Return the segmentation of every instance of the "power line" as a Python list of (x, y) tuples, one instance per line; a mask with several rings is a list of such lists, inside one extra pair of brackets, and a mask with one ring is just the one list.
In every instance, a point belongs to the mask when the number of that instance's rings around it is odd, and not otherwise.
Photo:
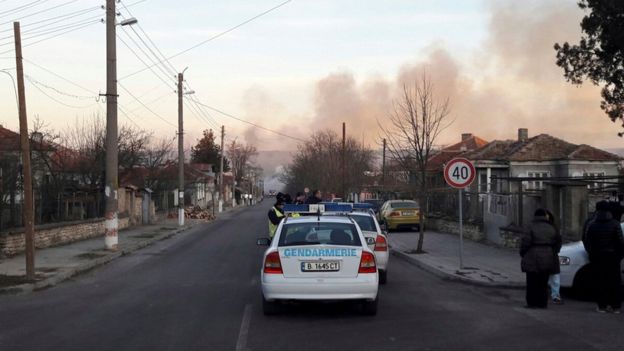
[[(51, 21), (54, 21), (51, 24), (59, 23), (68, 19), (76, 17), (96, 10), (100, 10), (103, 8), (100, 6), (92, 7), (62, 15), (57, 16), (46, 19), (41, 20), (34, 22), (26, 23), (20, 26), (23, 28)], [(9, 29), (0, 30), (0, 32), (5, 32), (12, 31), (12, 28), (7, 28)], [(0, 23), (0, 25), (11, 23), (13, 21), (8, 21), (10, 22)], [(47, 26), (45, 25), (36, 27), (36, 29)]]
[[(82, 109), (91, 107), (95, 104), (92, 104), (84, 106), (71, 105), (58, 100), (50, 95), (44, 91), (27, 76), (26, 75), (27, 81), (28, 79), (31, 84), (31, 85), (44, 95), (55, 102), (62, 105), (67, 107), (74, 108)], [(97, 103), (98, 102), (94, 103), (97, 104)]]
[(83, 90), (98, 96), (98, 93), (70, 80), (46, 68), (28, 59), (24, 58), (23, 59), (23, 60), (38, 68), (43, 70), (50, 74), (51, 74), (58, 78)]
[[(44, 30), (39, 31), (29, 32), (32, 35), (26, 36), (21, 40), (25, 41), (39, 37), (62, 31), (72, 28), (74, 28), (93, 23), (101, 22), (101, 20), (92, 20), (95, 18), (100, 17), (99, 14), (98, 16), (94, 16), (88, 19), (83, 20), (69, 24), (67, 24)], [(12, 39), (14, 35), (12, 35), (0, 38), (0, 40)], [(12, 45), (13, 43), (11, 40), (11, 42), (0, 44), (0, 46)], [(25, 31), (21, 34), (27, 34)]]
[(119, 82), (118, 83), (119, 87), (120, 87), (133, 98), (138, 102), (146, 109), (164, 122), (176, 128), (178, 127), (174, 124), (168, 121), (163, 117), (158, 114), (151, 109), (127, 89)]
[(247, 124), (254, 126), (258, 128), (275, 134), (295, 140), (302, 142), (305, 142), (305, 140), (285, 134), (262, 126), (252, 122), (247, 121), (218, 109), (198, 101), (196, 101), (199, 105), (203, 106), (209, 109), (219, 113), (225, 116)]
[(35, 1), (34, 1), (12, 9), (0, 12), (0, 18), (8, 16), (18, 12), (20, 12), (27, 9), (32, 7), (37, 6), (38, 3), (50, 1), (48, 0), (37, 0)]
[(97, 96), (88, 96), (71, 94), (63, 91), (59, 89), (39, 81), (33, 77), (28, 75), (24, 75), (32, 84), (36, 84), (42, 87), (55, 92), (60, 95), (80, 100), (85, 100), (90, 99), (97, 100)]
[[(122, 44), (128, 48), (131, 52), (145, 67), (149, 67), (150, 71), (162, 82), (163, 82), (168, 88), (170, 83), (174, 83), (173, 82), (168, 82), (157, 73), (153, 68), (153, 66), (151, 66), (147, 63), (125, 42), (121, 36), (117, 35), (118, 39), (122, 42)], [(143, 49), (139, 47), (140, 51), (141, 50)], [(149, 57), (148, 55), (148, 59), (150, 59)], [(144, 50), (143, 53), (145, 54)]]
[[(243, 22), (203, 41), (164, 59), (155, 64), (163, 63), (162, 62), (179, 56), (187, 52), (205, 44), (220, 37), (241, 27), (271, 12), (276, 10), (292, 1), (293, 0), (287, 0), (255, 16), (250, 18)], [(118, 80), (122, 80), (142, 72), (149, 68), (145, 68), (119, 78)]]
[[(23, 47), (27, 47), (46, 41), (57, 37), (68, 33), (82, 29), (97, 23), (100, 23), (100, 21), (94, 21), (94, 22), (86, 24), (82, 26), (71, 29), (52, 36), (24, 45), (23, 46)], [(11, 52), (13, 52), (13, 49), (11, 49), (1, 52), (0, 51), (0, 55), (5, 54)]]
[[(4, 24), (19, 20), (23, 20), (25, 18), (31, 17), (36, 15), (50, 11), (67, 5), (75, 2), (79, 0), (72, 0), (55, 6), (38, 11), (33, 13), (16, 18), (15, 18), (11, 21), (3, 23), (1, 24)], [(0, 18), (3, 17), (7, 17), (5, 16), (0, 16)], [(45, 0), (43, 1), (47, 1), (49, 0)]]

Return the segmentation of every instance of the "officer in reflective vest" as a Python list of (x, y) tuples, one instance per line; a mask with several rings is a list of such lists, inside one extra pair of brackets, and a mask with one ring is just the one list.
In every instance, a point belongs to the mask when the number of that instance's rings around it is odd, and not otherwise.
[(284, 208), (284, 203), (282, 199), (278, 199), (275, 204), (268, 213), (269, 236), (272, 240), (276, 232), (277, 227), (281, 221), (284, 217), (283, 206)]

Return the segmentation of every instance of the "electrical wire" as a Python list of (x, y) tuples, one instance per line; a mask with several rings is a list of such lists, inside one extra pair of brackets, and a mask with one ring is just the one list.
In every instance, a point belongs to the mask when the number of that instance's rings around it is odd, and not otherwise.
[[(122, 42), (134, 55), (145, 67), (150, 67), (150, 71), (156, 75), (159, 79), (167, 85), (170, 84), (157, 73), (153, 68), (155, 67), (159, 69), (162, 74), (166, 77), (170, 77), (170, 78), (175, 85), (175, 79), (159, 65), (150, 65), (143, 60), (118, 34), (117, 38), (118, 37)], [(147, 58), (152, 64), (154, 61), (145, 51), (128, 33), (124, 31), (124, 32), (130, 39)]]
[[(175, 54), (168, 57), (160, 61), (156, 64), (159, 64), (166, 60), (170, 60), (207, 43), (218, 38), (235, 30), (263, 16), (278, 9), (283, 6), (291, 2), (293, 0), (287, 0), (267, 10), (244, 21), (239, 24), (211, 37), (196, 44)], [(148, 67), (139, 70), (134, 72), (130, 74), (124, 76), (118, 79), (120, 81), (135, 75), (144, 71), (148, 69)]]
[[(47, 25), (58, 23), (68, 19), (76, 17), (96, 10), (100, 10), (103, 8), (100, 6), (96, 6), (92, 7), (62, 15), (57, 16), (33, 22), (22, 24), (21, 27), (24, 28), (43, 23), (53, 21)], [(0, 30), (0, 33), (5, 32), (12, 31), (12, 28), (7, 28), (9, 29)], [(11, 23), (12, 21), (0, 23), (0, 25)], [(47, 26), (45, 25), (36, 27), (36, 29)]]
[(146, 109), (154, 115), (170, 126), (177, 127), (177, 126), (167, 120), (151, 109), (144, 103), (133, 94), (123, 85), (119, 82), (118, 81), (118, 86), (120, 87), (128, 94), (138, 102)]
[(3, 73), (7, 74), (11, 79), (13, 83), (13, 85), (12, 85), (14, 90), (16, 101), (17, 106), (19, 106), (19, 101), (17, 92), (16, 83), (14, 78), (12, 74), (8, 72), (8, 69), (2, 69), (0, 72)]
[[(23, 47), (27, 47), (46, 41), (68, 33), (82, 29), (97, 23), (102, 23), (99, 21), (94, 21), (94, 22), (86, 24), (82, 26), (71, 29), (52, 36), (33, 42), (27, 44), (22, 46)], [(13, 49), (11, 49), (1, 52), (0, 51), (0, 55), (5, 54), (11, 52), (13, 52)]]
[[(67, 2), (48, 8), (26, 15), (16, 18), (15, 18), (10, 21), (9, 22), (20, 21), (26, 18), (34, 16), (65, 6), (75, 2), (79, 0), (72, 0)], [(0, 16), (0, 18), (5, 17), (7, 16)], [(7, 22), (5, 22), (1, 24), (6, 24)], [(49, 0), (44, 0), (47, 1)]]
[(32, 7), (36, 6), (40, 3), (50, 1), (48, 0), (37, 0), (9, 10), (3, 11), (0, 12), (0, 18), (12, 15), (12, 14), (20, 12), (28, 9)]
[[(70, 29), (93, 23), (101, 22), (101, 20), (93, 20), (101, 16), (94, 16), (92, 18), (78, 22), (75, 22), (71, 24), (67, 24), (49, 29), (38, 31), (30, 32), (31, 35), (22, 37), (22, 41), (26, 41), (43, 36)], [(13, 39), (14, 35), (12, 35), (0, 38), (0, 40)], [(0, 44), (0, 46), (12, 45), (14, 41), (10, 41), (12, 42)], [(23, 35), (27, 33), (20, 33)]]
[(23, 59), (23, 60), (36, 67), (70, 84), (83, 90), (98, 96), (98, 93), (85, 87), (62, 76), (28, 59), (24, 58)]
[(254, 126), (258, 128), (278, 135), (295, 140), (302, 142), (305, 142), (305, 140), (285, 134), (284, 133), (267, 128), (252, 122), (247, 121), (235, 116), (214, 107), (210, 106), (198, 101), (196, 101), (198, 104), (218, 113), (225, 116), (247, 124)]
[(39, 81), (33, 77), (28, 75), (24, 75), (32, 84), (36, 84), (42, 87), (55, 92), (60, 95), (80, 100), (91, 100), (89, 99), (97, 100), (97, 96), (93, 96), (77, 95), (68, 93)]
[(27, 80), (31, 83), (31, 87), (32, 86), (44, 95), (55, 102), (62, 105), (67, 107), (81, 109), (88, 108), (93, 106), (98, 103), (96, 101), (96, 103), (84, 106), (71, 105), (58, 100), (47, 93), (43, 90), (36, 84), (31, 81), (28, 76), (26, 76)]

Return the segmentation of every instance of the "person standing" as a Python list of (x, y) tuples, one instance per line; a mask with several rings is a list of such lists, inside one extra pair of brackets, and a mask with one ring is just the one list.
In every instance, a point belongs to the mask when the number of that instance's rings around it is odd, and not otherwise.
[(305, 196), (305, 194), (301, 192), (297, 192), (295, 196), (294, 204), (304, 204), (306, 199)]
[[(554, 304), (563, 304), (563, 301), (561, 297), (560, 290), (560, 273), (556, 273), (558, 274), (553, 274), (549, 276), (548, 285), (550, 292), (551, 299)], [(559, 235), (561, 234), (558, 227), (555, 222), (555, 218), (551, 211), (545, 210), (548, 221), (554, 226), (556, 230)]]
[(596, 214), (594, 220), (589, 224), (583, 243), (594, 271), (594, 277), (596, 277), (596, 292), (597, 312), (602, 313), (609, 312), (620, 313), (621, 303), (619, 292), (621, 283), (620, 268), (620, 263), (624, 254), (624, 238), (621, 227), (619, 222), (612, 217), (610, 205), (607, 201), (601, 201), (596, 204)]
[(322, 195), (320, 190), (314, 190), (311, 196), (306, 200), (306, 204), (317, 204), (321, 202), (322, 202)]
[(269, 210), (268, 214), (268, 218), (269, 236), (272, 240), (276, 232), (278, 226), (281, 221), (285, 216), (283, 211), (284, 203), (282, 199), (278, 199), (273, 207)]
[(521, 270), (526, 273), (526, 308), (547, 308), (548, 300), (548, 280), (550, 275), (560, 273), (558, 255), (562, 242), (561, 237), (555, 227), (548, 221), (545, 209), (537, 209), (534, 214), (534, 218), (529, 228), (524, 234), (521, 241), (520, 254), (522, 258), (521, 263)]

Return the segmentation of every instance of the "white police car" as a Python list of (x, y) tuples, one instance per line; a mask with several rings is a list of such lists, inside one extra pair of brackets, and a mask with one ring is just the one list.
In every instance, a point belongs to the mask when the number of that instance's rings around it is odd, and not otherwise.
[(258, 245), (268, 244), (269, 248), (265, 251), (261, 273), (261, 282), (263, 298), (263, 310), (265, 314), (276, 314), (279, 310), (281, 301), (294, 300), (360, 300), (364, 314), (375, 315), (377, 311), (378, 273), (374, 252), (367, 245), (365, 238), (354, 220), (348, 216), (314, 215), (314, 216), (286, 217), (279, 225), (272, 242), (265, 238), (258, 239)]
[(368, 247), (374, 252), (379, 273), (379, 280), (380, 284), (386, 284), (387, 280), (387, 270), (389, 259), (389, 254), (387, 240), (387, 236), (383, 233), (374, 213), (371, 213), (367, 211), (355, 211), (349, 215), (353, 218), (360, 228), (366, 240)]
[[(572, 288), (579, 297), (588, 298), (593, 295), (593, 290), (595, 286), (594, 281), (594, 275), (589, 264), (589, 258), (582, 241), (564, 244), (559, 252), (560, 270), (560, 279), (561, 287), (566, 288)], [(624, 259), (621, 266), (623, 282), (624, 282)]]

